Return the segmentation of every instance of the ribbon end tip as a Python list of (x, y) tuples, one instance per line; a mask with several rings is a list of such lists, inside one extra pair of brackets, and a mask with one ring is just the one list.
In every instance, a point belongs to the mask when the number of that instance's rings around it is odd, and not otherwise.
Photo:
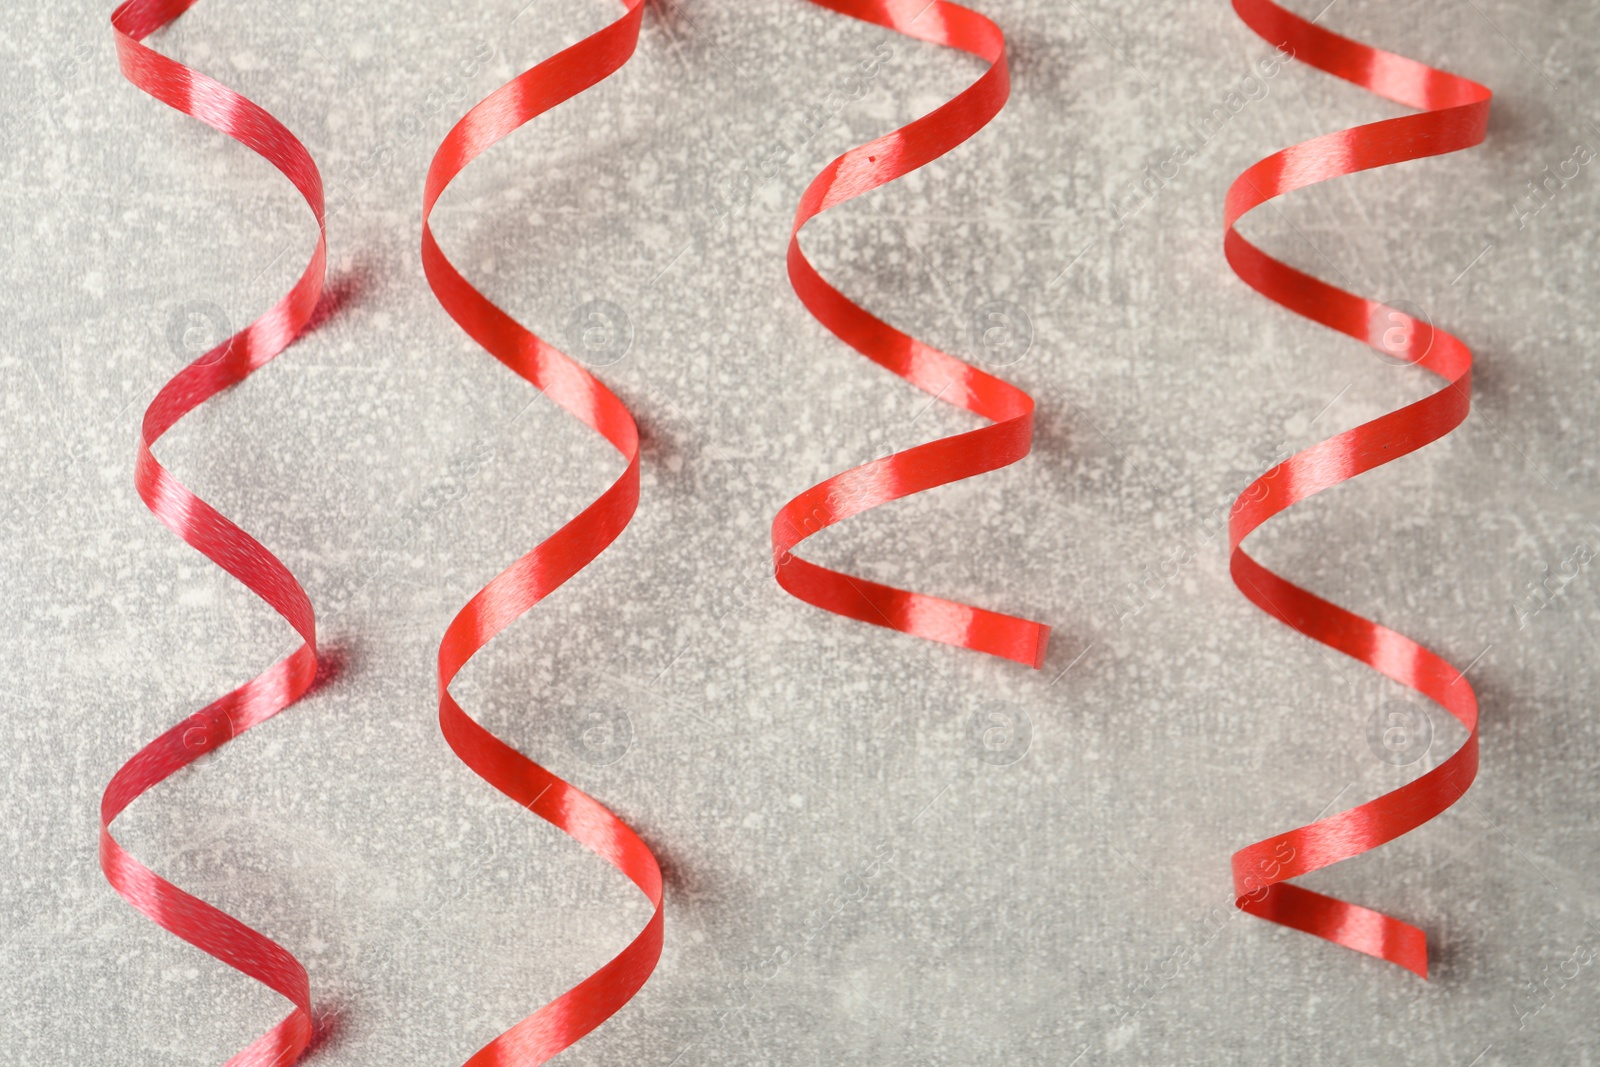
[(1050, 628), (1046, 626), (1041, 626), (1039, 632), (1032, 663), (1032, 669), (1041, 670), (1047, 655), (1050, 633)]

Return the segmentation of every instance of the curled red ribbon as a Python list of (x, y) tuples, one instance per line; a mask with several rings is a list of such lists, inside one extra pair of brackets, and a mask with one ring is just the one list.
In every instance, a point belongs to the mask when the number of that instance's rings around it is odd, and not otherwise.
[(627, 12), (615, 22), (526, 71), (475, 105), (446, 136), (431, 162), (424, 191), (421, 255), (427, 280), (442, 306), (483, 348), (606, 439), (626, 461), (623, 473), (603, 494), (559, 530), (499, 574), (458, 613), (445, 632), (439, 650), (439, 722), (445, 738), (459, 758), (487, 782), (610, 862), (643, 892), (655, 910), (636, 939), (598, 971), (488, 1043), (467, 1061), (467, 1067), (521, 1067), (545, 1062), (602, 1023), (631, 999), (652, 973), (661, 952), (663, 935), (662, 884), (658, 863), (648, 846), (624, 823), (596, 800), (522, 755), (469, 717), (451, 697), (449, 683), (472, 656), (496, 635), (589, 563), (621, 533), (635, 512), (639, 487), (639, 439), (634, 419), (617, 397), (579, 364), (532, 333), (469, 284), (440, 250), (427, 220), (441, 192), (470, 161), (530, 119), (588, 89), (618, 70), (635, 51), (644, 0), (624, 0)]
[(143, 416), (135, 477), (136, 490), (148, 508), (176, 534), (251, 589), (291, 625), (304, 641), (299, 648), (257, 677), (191, 715), (145, 746), (114, 775), (102, 796), (99, 853), (103, 873), (119, 895), (161, 927), (280, 993), (294, 1005), (286, 1017), (227, 1062), (230, 1067), (282, 1067), (298, 1058), (312, 1037), (308, 973), (285, 948), (230, 916), (169, 883), (132, 858), (110, 835), (110, 825), (136, 798), (183, 767), (293, 703), (313, 685), (318, 666), (313, 608), (295, 577), (267, 549), (173, 478), (152, 456), (152, 445), (187, 413), (271, 360), (297, 337), (316, 309), (324, 285), (326, 254), (321, 177), (308, 152), (290, 132), (261, 107), (211, 79), (143, 46), (141, 40), (184, 13), (196, 0), (128, 0), (111, 16), (121, 73), (139, 89), (242, 143), (274, 165), (301, 193), (318, 222), (318, 239), (310, 260), (295, 286), (260, 318), (186, 366), (162, 388)]
[(1446, 385), (1427, 397), (1306, 449), (1260, 475), (1235, 501), (1230, 519), (1230, 567), (1236, 585), (1254, 604), (1284, 624), (1365, 664), (1447, 709), (1469, 733), (1463, 746), (1449, 758), (1414, 781), (1369, 802), (1241, 849), (1231, 861), (1239, 909), (1400, 965), (1427, 978), (1428, 949), (1423, 931), (1390, 916), (1301, 888), (1286, 881), (1378, 847), (1433, 819), (1462, 797), (1477, 773), (1479, 709), (1471, 684), (1444, 659), (1409, 638), (1315, 596), (1264, 568), (1239, 547), (1260, 524), (1303, 499), (1427, 445), (1453, 430), (1468, 415), (1472, 356), (1462, 341), (1404, 312), (1328, 285), (1263, 253), (1233, 229), (1242, 215), (1278, 196), (1334, 177), (1472, 147), (1485, 136), (1491, 92), (1477, 83), (1331, 33), (1265, 0), (1233, 0), (1235, 11), (1257, 34), (1302, 60), (1419, 112), (1318, 137), (1278, 152), (1252, 165), (1229, 187), (1225, 210), (1225, 254), (1234, 271), (1258, 292), (1288, 309), (1443, 377)]
[(1009, 96), (1009, 81), (1003, 33), (989, 18), (945, 0), (812, 0), (821, 6), (926, 42), (958, 48), (991, 64), (977, 81), (938, 109), (891, 133), (840, 155), (812, 180), (802, 196), (794, 218), (787, 259), (790, 282), (801, 301), (818, 321), (862, 354), (937, 398), (992, 421), (989, 426), (913, 447), (835, 475), (792, 499), (775, 516), (771, 532), (776, 581), (792, 595), (819, 608), (862, 621), (1039, 667), (1045, 657), (1049, 628), (1040, 623), (861, 579), (803, 560), (790, 551), (806, 538), (839, 521), (891, 501), (1000, 468), (1024, 458), (1031, 450), (1034, 404), (1029, 394), (898, 330), (859, 307), (821, 277), (802, 252), (798, 234), (807, 221), (831, 207), (880, 187), (938, 158), (970, 138), (997, 114)]

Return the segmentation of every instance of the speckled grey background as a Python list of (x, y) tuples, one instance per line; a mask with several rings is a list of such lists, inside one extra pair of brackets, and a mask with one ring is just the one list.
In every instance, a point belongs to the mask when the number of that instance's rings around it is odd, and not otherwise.
[[(1306, 881), (1422, 924), (1434, 943), (1433, 981), (1229, 911), (1230, 851), (1411, 778), (1460, 744), (1455, 723), (1264, 617), (1231, 587), (1213, 517), (1272, 458), (1421, 396), (1431, 381), (1275, 308), (1231, 276), (1221, 256), (1220, 203), (1230, 177), (1276, 147), (1400, 110), (1301, 64), (1242, 87), (1267, 50), (1220, 1), (991, 0), (1014, 53), (1014, 97), (996, 123), (949, 157), (812, 225), (807, 243), (821, 267), (869, 307), (937, 344), (974, 356), (973, 310), (1000, 300), (1027, 313), (1005, 373), (1040, 399), (1036, 453), (1011, 469), (879, 510), (818, 537), (812, 555), (884, 579), (1047, 620), (1057, 632), (1040, 673), (835, 618), (788, 599), (763, 572), (770, 515), (792, 493), (869, 456), (974, 425), (845, 349), (806, 316), (782, 273), (789, 214), (806, 179), (834, 154), (928, 110), (970, 81), (979, 64), (792, 0), (652, 2), (637, 57), (615, 79), (532, 124), (468, 169), (435, 214), (442, 241), (465, 273), (537, 331), (556, 337), (589, 301), (607, 300), (627, 317), (603, 374), (637, 413), (646, 438), (639, 517), (598, 563), (492, 645), (457, 684), (463, 703), (523, 749), (613, 805), (657, 849), (668, 875), (666, 953), (640, 998), (561, 1061), (579, 1064), (1588, 1064), (1600, 1059), (1596, 686), (1600, 477), (1595, 456), (1599, 173), (1589, 164), (1535, 214), (1526, 184), (1599, 142), (1600, 9), (1545, 0), (1334, 1), (1324, 24), (1482, 80), (1498, 93), (1486, 146), (1306, 190), (1246, 223), (1265, 246), (1360, 292), (1406, 302), (1469, 341), (1479, 357), (1475, 413), (1451, 439), (1304, 505), (1257, 537), (1263, 560), (1467, 664), (1483, 703), (1483, 771), (1468, 800), (1412, 836)], [(313, 1063), (449, 1065), (592, 970), (630, 939), (648, 908), (617, 873), (483, 784), (449, 754), (435, 727), (433, 657), (444, 624), (474, 590), (599, 492), (618, 468), (605, 446), (471, 344), (428, 294), (416, 256), (421, 181), (432, 148), (471, 100), (614, 15), (602, 2), (311, 3), (205, 0), (155, 44), (259, 100), (305, 140), (330, 188), (331, 277), (344, 307), (262, 373), (184, 422), (159, 448), (172, 471), (269, 545), (305, 583), (341, 672), (322, 690), (135, 804), (118, 835), (153, 868), (271, 934), (307, 962), (325, 1037)], [(121, 81), (102, 4), (75, 0), (0, 13), (5, 422), (0, 836), (0, 1059), (7, 1063), (218, 1064), (282, 1014), (278, 998), (146, 922), (106, 887), (93, 855), (99, 791), (142, 742), (293, 647), (282, 620), (157, 524), (132, 492), (133, 427), (158, 385), (219, 319), (240, 327), (292, 284), (313, 244), (308, 212), (269, 165)], [(1368, 730), (1397, 710), (1434, 734), (1385, 763)], [(1213, 109), (1244, 88), (1253, 96), (1181, 168), (1164, 163)], [(885, 39), (893, 54), (853, 101), (835, 91)], [(791, 158), (744, 198), (779, 139)], [(803, 145), (794, 120), (820, 106), (827, 124)], [(1129, 198), (1147, 166), (1163, 177), (1153, 197)]]

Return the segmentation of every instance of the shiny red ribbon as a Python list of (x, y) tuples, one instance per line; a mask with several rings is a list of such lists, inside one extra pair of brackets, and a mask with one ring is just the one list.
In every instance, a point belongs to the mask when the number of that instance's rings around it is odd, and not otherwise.
[(914, 447), (837, 474), (793, 498), (775, 516), (771, 533), (776, 579), (785, 590), (807, 603), (857, 620), (1040, 667), (1045, 657), (1049, 628), (1039, 623), (861, 579), (804, 560), (790, 551), (802, 541), (830, 525), (890, 501), (1007, 466), (1026, 456), (1031, 449), (1034, 405), (1029, 394), (901, 332), (859, 307), (821, 277), (802, 252), (798, 234), (807, 221), (829, 208), (873, 190), (940, 157), (970, 138), (996, 115), (1009, 97), (1009, 82), (1003, 33), (990, 19), (946, 0), (813, 0), (826, 8), (931, 43), (957, 48), (989, 62), (989, 68), (974, 84), (926, 116), (834, 159), (807, 187), (794, 217), (787, 259), (790, 284), (815, 319), (860, 353), (941, 400), (990, 420), (992, 425)]
[(470, 161), (533, 117), (597, 84), (620, 68), (635, 51), (644, 0), (624, 0), (627, 12), (615, 22), (519, 75), (473, 107), (444, 138), (429, 167), (424, 194), (421, 254), (426, 277), (441, 305), (484, 349), (606, 439), (627, 464), (619, 479), (586, 509), (482, 588), (451, 622), (442, 639), (438, 657), (440, 726), (447, 741), (461, 760), (494, 787), (608, 860), (644, 893), (655, 911), (634, 941), (598, 971), (484, 1046), (467, 1063), (467, 1067), (522, 1067), (545, 1062), (609, 1018), (641, 988), (658, 962), (663, 940), (662, 880), (657, 862), (648, 846), (605, 806), (511, 748), (467, 715), (453, 699), (447, 686), (473, 655), (506, 627), (588, 564), (622, 532), (636, 509), (639, 486), (639, 439), (634, 419), (617, 397), (579, 364), (529, 331), (470, 285), (440, 250), (427, 220), (442, 191)]
[(1482, 85), (1331, 33), (1265, 0), (1233, 0), (1235, 11), (1259, 36), (1303, 61), (1420, 112), (1328, 134), (1277, 152), (1251, 166), (1229, 187), (1225, 210), (1225, 254), (1234, 271), (1258, 292), (1288, 309), (1443, 377), (1446, 385), (1425, 398), (1303, 450), (1259, 476), (1236, 500), (1230, 518), (1230, 563), (1235, 584), (1255, 605), (1284, 624), (1379, 671), (1447, 709), (1469, 733), (1461, 749), (1419, 778), (1370, 802), (1243, 848), (1232, 857), (1238, 908), (1399, 965), (1427, 978), (1427, 939), (1420, 929), (1385, 914), (1304, 889), (1286, 881), (1378, 847), (1423, 824), (1456, 803), (1475, 778), (1478, 756), (1478, 708), (1473, 688), (1458, 669), (1409, 638), (1330, 603), (1268, 571), (1239, 547), (1259, 525), (1303, 499), (1427, 445), (1453, 430), (1468, 415), (1472, 356), (1462, 341), (1404, 312), (1333, 287), (1270, 257), (1240, 236), (1233, 226), (1244, 214), (1278, 196), (1334, 177), (1472, 147), (1485, 136), (1491, 93)]
[(313, 685), (317, 670), (314, 614), (306, 594), (288, 569), (257, 541), (183, 486), (156, 461), (151, 450), (156, 441), (190, 411), (267, 363), (292, 342), (310, 320), (323, 290), (326, 256), (321, 178), (308, 152), (290, 132), (262, 108), (215, 81), (143, 46), (140, 41), (185, 12), (196, 0), (128, 0), (111, 16), (121, 73), (139, 89), (242, 143), (274, 165), (301, 193), (318, 222), (318, 239), (308, 265), (294, 287), (261, 317), (188, 365), (165, 384), (143, 415), (134, 484), (145, 505), (176, 534), (251, 589), (296, 629), (304, 644), (264, 673), (191, 715), (145, 746), (114, 775), (102, 796), (99, 853), (103, 873), (116, 891), (158, 925), (280, 993), (294, 1005), (285, 1018), (227, 1062), (230, 1067), (282, 1067), (300, 1057), (313, 1033), (306, 969), (286, 949), (234, 918), (169, 883), (136, 861), (110, 835), (110, 824), (140, 795), (193, 761), (293, 703)]

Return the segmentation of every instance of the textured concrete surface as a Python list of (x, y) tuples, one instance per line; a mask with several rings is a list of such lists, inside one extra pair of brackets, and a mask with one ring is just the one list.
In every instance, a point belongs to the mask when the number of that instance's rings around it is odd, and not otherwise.
[[(712, 1065), (1059, 1063), (1582, 1064), (1599, 1060), (1600, 843), (1596, 839), (1597, 405), (1594, 225), (1600, 182), (1592, 163), (1536, 213), (1526, 185), (1599, 141), (1600, 9), (1545, 0), (1335, 1), (1326, 25), (1485, 81), (1499, 96), (1485, 147), (1306, 190), (1248, 220), (1248, 232), (1310, 270), (1417, 308), (1469, 341), (1479, 358), (1475, 414), (1451, 439), (1298, 508), (1256, 541), (1265, 562), (1467, 664), (1483, 701), (1483, 771), (1467, 802), (1406, 839), (1306, 881), (1422, 924), (1435, 944), (1432, 982), (1229, 911), (1228, 856), (1237, 846), (1395, 787), (1455, 749), (1462, 733), (1440, 713), (1400, 706), (1434, 728), (1399, 767), (1368, 730), (1409, 695), (1269, 621), (1232, 589), (1212, 517), (1272, 458), (1421, 396), (1430, 381), (1275, 308), (1234, 279), (1221, 257), (1220, 201), (1233, 174), (1279, 146), (1398, 110), (1300, 64), (1245, 85), (1267, 50), (1220, 0), (1132, 8), (1102, 0), (995, 0), (983, 6), (1011, 35), (1016, 91), (998, 122), (945, 160), (812, 226), (817, 263), (869, 307), (949, 350), (974, 354), (974, 311), (998, 300), (1026, 311), (1030, 341), (1005, 370), (1042, 405), (1036, 454), (1012, 469), (881, 510), (818, 538), (813, 557), (1054, 623), (1053, 652), (1040, 673), (830, 617), (787, 598), (762, 574), (769, 517), (790, 494), (871, 455), (973, 425), (846, 350), (811, 321), (788, 289), (781, 262), (789, 215), (805, 180), (833, 154), (936, 106), (978, 73), (978, 64), (791, 0), (652, 2), (638, 56), (615, 80), (534, 123), (465, 172), (434, 217), (462, 270), (533, 328), (559, 337), (586, 303), (606, 300), (627, 318), (603, 369), (646, 430), (642, 509), (613, 550), (479, 657), (457, 691), (489, 725), (612, 805), (656, 847), (669, 875), (666, 955), (641, 997), (562, 1062)], [(472, 345), (430, 298), (416, 259), (421, 181), (432, 148), (472, 99), (613, 16), (602, 0), (312, 4), (205, 0), (156, 44), (261, 101), (306, 141), (330, 187), (332, 274), (346, 305), (264, 372), (185, 422), (159, 449), (174, 473), (268, 544), (303, 579), (342, 669), (334, 683), (134, 805), (119, 835), (144, 862), (279, 939), (307, 962), (327, 1036), (314, 1063), (451, 1064), (609, 958), (647, 917), (646, 905), (615, 872), (481, 783), (449, 755), (434, 725), (433, 656), (444, 623), (475, 589), (607, 485), (615, 455)], [(148, 924), (105, 886), (93, 857), (98, 794), (145, 740), (293, 647), (287, 626), (155, 522), (132, 492), (133, 426), (159, 384), (214, 322), (247, 323), (292, 283), (313, 243), (310, 219), (286, 181), (242, 148), (141, 95), (116, 73), (105, 4), (73, 0), (0, 14), (5, 415), (0, 848), (0, 1058), (9, 1063), (218, 1064), (283, 1012), (278, 998)], [(1194, 130), (1234, 90), (1240, 106), (1206, 142)], [(886, 39), (893, 54), (866, 86), (846, 80)], [(989, 721), (1000, 710), (1019, 726), (998, 752)], [(819, 107), (827, 122), (804, 144), (795, 122)], [(1147, 168), (1163, 177), (1153, 196), (1131, 195)], [(790, 158), (760, 179), (779, 139)]]

